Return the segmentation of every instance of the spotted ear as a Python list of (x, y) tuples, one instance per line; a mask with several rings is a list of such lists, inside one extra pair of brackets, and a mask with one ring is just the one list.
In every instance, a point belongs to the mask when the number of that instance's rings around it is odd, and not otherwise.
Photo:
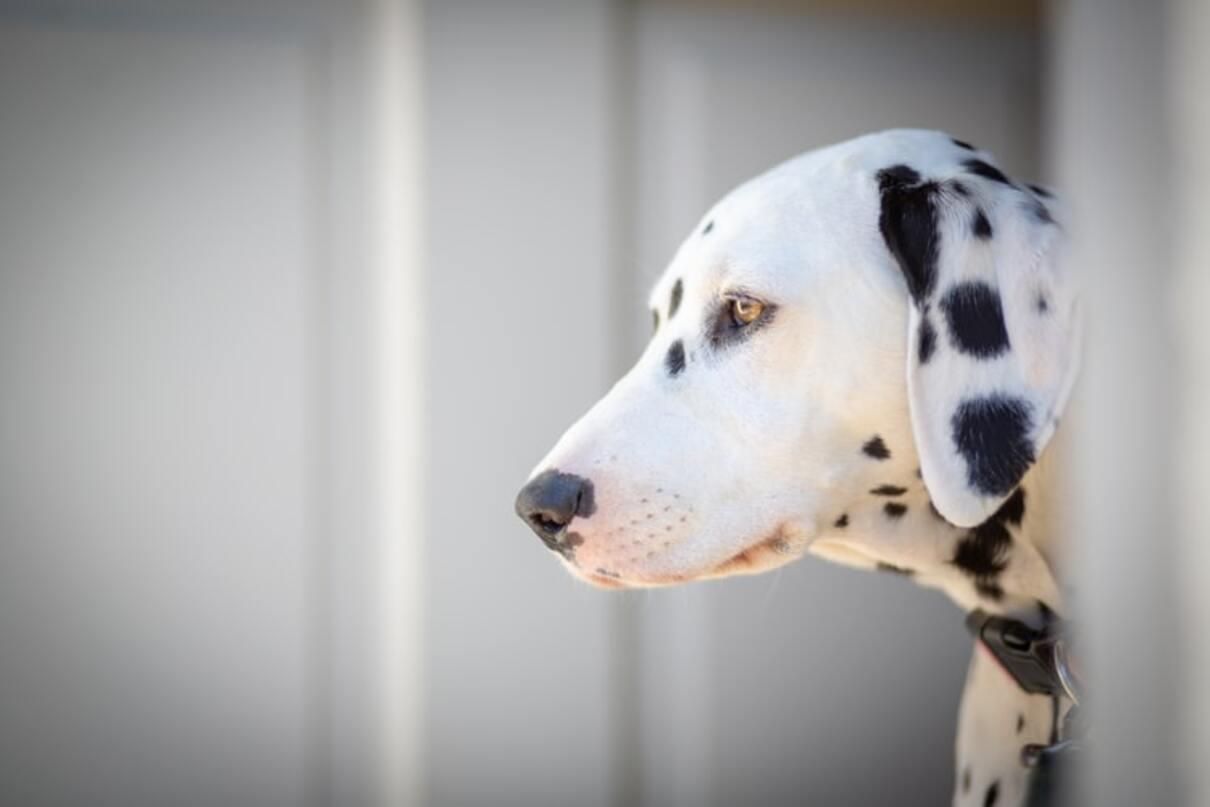
[(953, 175), (930, 181), (906, 165), (891, 166), (877, 173), (881, 196), (880, 231), (906, 281), (910, 299), (907, 376), (910, 413), (923, 479), (939, 512), (952, 523), (968, 527), (984, 522), (1012, 492), (1051, 439), (1076, 375), (1079, 350), (1078, 305), (1073, 281), (1058, 259), (1064, 235), (1054, 219), (1050, 195), (1036, 188), (1016, 185), (990, 164), (971, 158)]

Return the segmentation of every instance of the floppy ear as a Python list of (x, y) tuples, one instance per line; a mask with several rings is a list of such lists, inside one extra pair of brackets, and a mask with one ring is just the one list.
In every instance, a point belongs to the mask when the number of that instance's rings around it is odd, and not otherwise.
[(907, 282), (910, 300), (907, 382), (911, 420), (923, 479), (940, 514), (958, 526), (972, 526), (984, 522), (1015, 489), (1052, 436), (1076, 375), (1079, 347), (1078, 306), (1073, 282), (1058, 260), (1063, 233), (1053, 219), (1049, 194), (1039, 189), (1016, 185), (988, 163), (972, 158), (950, 177), (929, 181), (906, 165), (891, 166), (878, 173), (881, 197), (880, 231)]

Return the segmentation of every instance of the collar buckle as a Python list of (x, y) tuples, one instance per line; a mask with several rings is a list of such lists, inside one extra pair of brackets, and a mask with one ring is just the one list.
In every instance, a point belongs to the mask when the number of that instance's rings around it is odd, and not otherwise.
[(1067, 642), (1062, 634), (1051, 630), (1049, 626), (1042, 629), (1033, 628), (1022, 621), (975, 610), (966, 617), (966, 624), (969, 630), (1025, 692), (1053, 697), (1066, 697), (1076, 704), (1081, 703), (1082, 685), (1071, 663)]

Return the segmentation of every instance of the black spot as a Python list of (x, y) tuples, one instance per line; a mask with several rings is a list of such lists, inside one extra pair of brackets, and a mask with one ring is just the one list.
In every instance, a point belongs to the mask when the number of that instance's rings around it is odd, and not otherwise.
[(710, 219), (705, 225), (702, 230), (701, 234), (704, 235), (709, 234), (712, 230), (714, 226), (714, 221)]
[(926, 364), (933, 354), (936, 346), (936, 332), (926, 312), (922, 317), (918, 332), (918, 360), (921, 365)]
[(964, 794), (970, 792), (972, 776), (970, 767), (968, 766), (963, 770), (962, 783), (962, 791)]
[(909, 184), (918, 184), (921, 180), (920, 174), (910, 167), (904, 164), (897, 164), (881, 170), (878, 174), (878, 179), (881, 187), (889, 183)]
[(990, 359), (1008, 350), (1010, 346), (999, 295), (997, 291), (985, 283), (978, 281), (959, 283), (950, 289), (941, 300), (940, 307), (945, 315), (951, 337), (957, 348), (963, 352), (981, 359)]
[(653, 333), (658, 331), (660, 323), (660, 315), (658, 309), (652, 309), (653, 321)]
[(1017, 720), (1016, 728), (1016, 732), (1018, 735), (1022, 733), (1025, 725), (1025, 717), (1023, 713), (1019, 713)]
[(1006, 499), (993, 516), (994, 519), (1016, 526), (1020, 525), (1023, 519), (1025, 511), (1025, 491), (1019, 487)]
[(951, 140), (954, 144), (963, 149), (973, 151), (977, 149), (974, 146), (967, 142), (956, 138), (951, 138)]
[(951, 562), (965, 573), (979, 580), (988, 581), (998, 576), (1007, 566), (1007, 556), (1011, 543), (1011, 535), (1003, 524), (993, 517), (984, 523), (973, 528), (957, 543)]
[(935, 283), (939, 236), (935, 198), (939, 188), (935, 182), (922, 182), (919, 173), (903, 164), (889, 167), (878, 172), (877, 177), (881, 193), (880, 232), (905, 278), (910, 295), (917, 305), (923, 305)]
[(1049, 302), (1047, 298), (1044, 294), (1040, 293), (1037, 296), (1035, 303), (1035, 308), (1039, 314), (1046, 314), (1049, 310)]
[(862, 452), (868, 456), (878, 460), (886, 460), (891, 457), (891, 453), (880, 436), (875, 435), (862, 446)]
[(898, 566), (884, 562), (878, 562), (876, 565), (876, 570), (907, 577), (911, 577), (915, 575), (914, 570)]
[(601, 567), (597, 567), (595, 570), (596, 573), (602, 576), (617, 579), (621, 577), (620, 573)]
[(685, 367), (685, 354), (682, 340), (678, 340), (672, 344), (667, 353), (665, 360), (665, 364), (669, 375), (674, 377), (683, 371)]
[(900, 496), (906, 493), (907, 489), (903, 487), (888, 484), (884, 484), (870, 490), (871, 495), (886, 496), (892, 496), (890, 497)]
[(985, 178), (991, 180), (1011, 186), (1014, 184), (997, 168), (982, 160), (976, 159), (970, 159), (963, 163), (964, 167), (972, 173)]
[(1055, 222), (1048, 208), (1041, 202), (1037, 200), (1031, 200), (1027, 207), (1037, 221), (1043, 224), (1054, 224)]
[(999, 779), (991, 784), (985, 793), (984, 802), (983, 801), (984, 807), (994, 807), (998, 801), (999, 795)]
[(905, 515), (908, 509), (906, 505), (898, 502), (887, 502), (883, 508), (884, 512), (888, 518), (894, 519), (898, 519)]
[(989, 220), (982, 209), (977, 207), (972, 222), (972, 232), (978, 238), (985, 240), (992, 238), (993, 234), (993, 230)]
[(575, 554), (575, 549), (584, 543), (584, 538), (579, 533), (571, 532), (566, 535), (562, 543), (553, 545), (548, 542), (548, 547), (562, 555), (568, 562), (576, 563)]
[(1012, 539), (1006, 525), (1020, 525), (1025, 511), (1025, 492), (1018, 488), (987, 521), (973, 528), (958, 542), (951, 563), (973, 578), (976, 593), (997, 602), (1003, 598), (1005, 592), (995, 579), (1007, 568), (1007, 558)]
[(678, 278), (675, 282), (671, 292), (669, 307), (668, 319), (671, 320), (675, 315), (679, 309), (682, 300), (683, 292), (683, 285), (682, 280)]
[(834, 528), (844, 528), (848, 526), (849, 520), (847, 514), (842, 514), (834, 523)]
[(957, 180), (952, 180), (948, 183), (948, 187), (956, 194), (963, 197), (970, 197), (970, 191), (965, 184)]
[(998, 583), (979, 580), (975, 580), (974, 587), (978, 595), (995, 602), (1000, 602), (1003, 598), (1005, 594), (1004, 590)]
[(997, 395), (968, 399), (958, 406), (951, 421), (953, 442), (967, 464), (967, 480), (970, 487), (977, 491), (990, 496), (1003, 496), (1012, 490), (1035, 459), (1034, 448), (1028, 437), (1031, 420), (1030, 406), (1026, 401)]
[(1053, 194), (1048, 190), (1035, 184), (1028, 184), (1027, 186), (1031, 191), (1037, 195), (1047, 199), (1053, 198)]
[(1011, 535), (1003, 524), (994, 517), (973, 528), (957, 543), (951, 562), (965, 573), (984, 582), (989, 581), (1003, 572), (1007, 566), (1007, 557), (1011, 544)]

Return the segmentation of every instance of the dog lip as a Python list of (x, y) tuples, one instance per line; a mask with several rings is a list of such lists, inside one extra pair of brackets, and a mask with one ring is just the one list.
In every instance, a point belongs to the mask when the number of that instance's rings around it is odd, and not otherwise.
[(604, 575), (594, 572), (590, 572), (578, 569), (573, 569), (573, 575), (579, 579), (599, 589), (619, 591), (637, 589), (666, 587), (690, 582), (696, 579), (696, 575), (680, 575), (676, 574), (651, 576), (647, 575)]
[(785, 558), (790, 554), (789, 545), (791, 534), (787, 524), (781, 523), (762, 539), (751, 544), (720, 563), (693, 573), (656, 575), (603, 572), (603, 569), (590, 571), (571, 564), (567, 564), (574, 576), (599, 589), (610, 590), (622, 590), (667, 587), (700, 580), (708, 580), (744, 572), (755, 568), (763, 557), (770, 554)]
[(584, 580), (597, 588), (611, 590), (622, 590), (628, 587), (620, 578), (607, 576), (593, 573), (583, 575)]
[(765, 552), (770, 552), (778, 554), (786, 554), (786, 547), (789, 536), (785, 523), (778, 525), (767, 537), (745, 548), (728, 559), (710, 569), (706, 574), (713, 575), (726, 574), (753, 567), (756, 563), (759, 555)]

